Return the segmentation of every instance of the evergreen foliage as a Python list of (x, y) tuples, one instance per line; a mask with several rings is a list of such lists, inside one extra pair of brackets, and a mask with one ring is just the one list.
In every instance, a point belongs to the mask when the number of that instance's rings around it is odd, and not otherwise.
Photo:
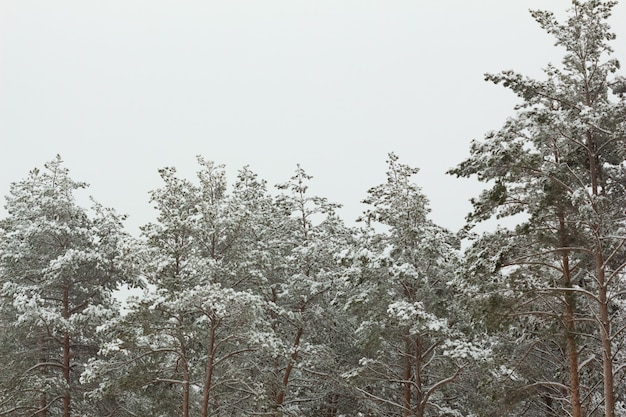
[[(134, 239), (124, 232), (123, 217), (95, 202), (89, 211), (76, 203), (76, 195), (87, 186), (72, 179), (59, 156), (12, 185), (6, 201), (7, 217), (0, 220), (0, 353), (6, 362), (0, 378), (0, 416), (70, 417), (75, 416), (221, 416), (428, 417), (533, 416), (612, 417), (626, 415), (625, 360), (626, 294), (626, 88), (609, 43), (615, 38), (607, 24), (614, 1), (573, 1), (569, 19), (561, 24), (551, 12), (533, 11), (532, 16), (565, 52), (561, 66), (547, 65), (544, 81), (531, 79), (509, 70), (485, 78), (516, 93), (521, 102), (501, 128), (472, 143), (469, 157), (449, 172), (460, 177), (477, 177), (486, 188), (475, 200), (465, 228), (456, 234), (430, 221), (427, 198), (414, 180), (419, 171), (388, 154), (386, 181), (367, 190), (357, 227), (347, 227), (337, 213), (338, 205), (310, 192), (312, 177), (299, 165), (292, 177), (272, 190), (246, 166), (229, 185), (224, 167), (199, 157), (197, 178), (181, 178), (174, 167), (160, 169), (162, 185), (149, 195), (158, 217)], [(481, 234), (472, 231), (478, 223), (507, 218), (506, 225)], [(126, 286), (142, 292), (121, 304), (114, 293)]]

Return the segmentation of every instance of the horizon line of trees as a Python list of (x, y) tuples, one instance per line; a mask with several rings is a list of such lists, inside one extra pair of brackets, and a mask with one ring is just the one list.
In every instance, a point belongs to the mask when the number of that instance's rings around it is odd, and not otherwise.
[[(245, 166), (229, 185), (223, 166), (199, 157), (197, 179), (179, 178), (174, 167), (159, 170), (163, 185), (149, 194), (159, 217), (141, 228), (141, 236), (133, 237), (123, 229), (124, 217), (94, 201), (90, 209), (79, 206), (73, 196), (87, 185), (72, 179), (60, 156), (11, 185), (6, 201), (7, 217), (0, 219), (0, 354), (5, 360), (0, 379), (0, 416), (33, 417), (117, 416), (122, 417), (182, 416), (465, 417), (529, 416), (626, 417), (626, 81), (619, 73), (609, 42), (615, 38), (607, 23), (615, 1), (573, 1), (568, 21), (559, 23), (551, 12), (531, 11), (533, 17), (565, 51), (561, 66), (548, 65), (545, 80), (532, 80), (512, 71), (486, 75), (486, 80), (507, 87), (522, 99), (502, 128), (472, 142), (469, 157), (448, 173), (461, 177), (476, 176), (486, 187), (475, 199), (465, 227), (456, 234), (430, 221), (427, 198), (413, 179), (418, 169), (402, 163), (394, 153), (387, 155), (387, 181), (369, 189), (363, 202), (367, 207), (355, 227), (347, 227), (335, 211), (340, 206), (308, 191), (311, 176), (298, 166), (293, 176), (271, 193), (266, 183)], [(516, 225), (478, 234), (473, 227), (483, 221), (513, 217)], [(123, 287), (141, 292), (122, 303), (115, 295)]]

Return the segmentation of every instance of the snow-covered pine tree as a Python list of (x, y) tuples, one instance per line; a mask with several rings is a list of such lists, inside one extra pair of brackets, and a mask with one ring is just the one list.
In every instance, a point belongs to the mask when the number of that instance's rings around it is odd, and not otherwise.
[(247, 259), (250, 240), (252, 209), (263, 206), (264, 188), (249, 170), (241, 170), (233, 199), (228, 195), (224, 168), (199, 157), (198, 183), (179, 178), (172, 167), (160, 170), (164, 186), (152, 192), (152, 201), (159, 213), (157, 221), (142, 228), (145, 241), (143, 248), (139, 248), (140, 269), (147, 285), (143, 296), (129, 300), (127, 316), (104, 325), (102, 332), (109, 335), (109, 343), (102, 348), (108, 358), (92, 364), (91, 379), (106, 381), (94, 395), (117, 396), (124, 405), (118, 414), (131, 416), (176, 415), (250, 415), (262, 401), (264, 390), (257, 380), (258, 358), (275, 349), (269, 325), (267, 302), (253, 291), (258, 273), (253, 270), (256, 265)]
[(340, 289), (339, 284), (343, 269), (336, 259), (336, 254), (344, 252), (352, 238), (352, 232), (344, 224), (334, 211), (340, 206), (329, 202), (326, 198), (312, 195), (309, 188), (311, 178), (302, 167), (298, 166), (294, 175), (286, 183), (276, 186), (281, 191), (274, 201), (282, 214), (278, 221), (280, 246), (273, 268), (277, 273), (268, 276), (269, 300), (278, 307), (271, 326), (286, 348), (268, 370), (273, 379), (273, 403), (270, 408), (276, 416), (306, 416), (321, 415), (333, 417), (350, 407), (349, 398), (344, 395), (340, 378), (343, 361), (341, 354), (342, 341), (347, 337), (341, 306), (335, 303)]
[(458, 265), (458, 240), (449, 232), (428, 219), (428, 201), (411, 179), (419, 170), (398, 162), (398, 157), (390, 153), (388, 161), (387, 182), (370, 189), (364, 202), (370, 206), (360, 220), (367, 222), (361, 233), (359, 245), (343, 258), (352, 264), (346, 275), (353, 288), (347, 294), (346, 310), (358, 317), (359, 323), (356, 333), (361, 359), (346, 375), (362, 398), (360, 411), (366, 415), (395, 415), (423, 417), (433, 415), (459, 415), (466, 407), (461, 396), (456, 395), (453, 387), (461, 379), (463, 371), (470, 363), (485, 358), (489, 352), (483, 348), (481, 338), (469, 333), (456, 318), (461, 312), (458, 303), (459, 292), (454, 287), (455, 271)]
[[(612, 52), (609, 42), (615, 38), (606, 22), (616, 2), (591, 0), (585, 2), (573, 0), (568, 21), (560, 24), (551, 12), (533, 11), (532, 15), (544, 30), (555, 37), (557, 45), (566, 49), (561, 67), (550, 65), (545, 69), (546, 80), (532, 80), (509, 70), (496, 75), (487, 75), (487, 79), (510, 89), (522, 99), (516, 114), (498, 131), (489, 133), (484, 140), (472, 142), (471, 156), (450, 173), (461, 176), (475, 175), (490, 186), (474, 202), (471, 224), (490, 218), (524, 214), (517, 229), (505, 229), (481, 238), (482, 254), (473, 258), (487, 270), (506, 270), (503, 278), (524, 276), (529, 297), (551, 299), (545, 319), (551, 314), (560, 326), (563, 337), (560, 345), (566, 353), (567, 378), (564, 382), (567, 409), (572, 416), (595, 415), (602, 409), (606, 417), (615, 417), (617, 409), (624, 407), (621, 367), (616, 369), (616, 360), (621, 354), (624, 322), (615, 322), (621, 317), (625, 251), (624, 209), (626, 176), (624, 80), (615, 74), (620, 64), (610, 56)], [(529, 385), (550, 387), (551, 381), (534, 380)], [(581, 371), (590, 375), (590, 385), (585, 386)], [(505, 279), (502, 283), (504, 291), (513, 284)], [(595, 328), (590, 334), (587, 330), (589, 323)], [(602, 384), (593, 384), (595, 378), (602, 380)], [(582, 361), (581, 354), (592, 359)]]
[(102, 415), (106, 403), (86, 400), (83, 394), (91, 386), (81, 383), (80, 377), (85, 365), (98, 352), (97, 326), (117, 314), (117, 306), (112, 298), (112, 293), (125, 279), (124, 271), (120, 266), (120, 251), (126, 239), (122, 230), (121, 217), (97, 204), (91, 213), (76, 204), (75, 193), (87, 185), (72, 180), (60, 157), (45, 164), (44, 170), (32, 169), (27, 179), (12, 184), (6, 205), (8, 216), (0, 221), (0, 312), (4, 329), (1, 336), (3, 356), (6, 360), (0, 378), (0, 414), (15, 416), (53, 416)]

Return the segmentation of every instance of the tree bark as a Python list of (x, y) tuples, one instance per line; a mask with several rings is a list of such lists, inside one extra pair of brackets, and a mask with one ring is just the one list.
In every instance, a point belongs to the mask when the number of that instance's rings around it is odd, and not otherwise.
[(605, 403), (605, 417), (615, 417), (615, 402), (614, 387), (613, 364), (613, 359), (611, 341), (611, 330), (609, 313), (608, 309), (607, 286), (603, 264), (603, 257), (600, 251), (596, 251), (595, 259), (596, 263), (596, 276), (599, 286), (599, 292), (598, 296), (599, 302), (600, 333), (602, 349), (603, 375), (603, 379)]
[(216, 331), (219, 324), (213, 321), (212, 320), (209, 337), (209, 346), (207, 350), (207, 365), (206, 365), (201, 408), (201, 417), (208, 417), (208, 409), (210, 398), (212, 381), (214, 369), (215, 355), (215, 343)]
[(414, 340), (415, 346), (414, 363), (415, 371), (415, 378), (416, 399), (417, 405), (416, 417), (423, 417), (427, 403), (427, 399), (424, 395), (425, 393), (422, 384), (422, 364), (424, 351), (423, 350), (423, 341), (418, 335)]
[[(575, 311), (575, 294), (570, 291), (565, 291), (564, 295), (565, 307), (565, 326), (566, 346), (568, 358), (569, 378), (569, 387), (572, 417), (582, 417), (579, 376), (578, 367), (578, 352), (576, 338), (574, 317)], [(568, 250), (563, 250), (561, 259), (563, 274), (563, 279), (564, 287), (571, 288), (572, 284)], [(559, 213), (560, 247), (567, 247), (566, 231), (564, 215)]]
[(404, 361), (403, 378), (403, 396), (402, 394), (403, 417), (408, 417), (412, 415), (411, 407), (412, 365), (413, 348), (413, 344), (410, 335), (406, 335), (405, 338)]
[[(593, 232), (596, 240), (593, 249), (593, 254), (595, 266), (595, 276), (598, 286), (598, 307), (603, 368), (603, 378), (605, 417), (615, 417), (615, 401), (611, 338), (611, 332), (610, 319), (608, 309), (608, 283), (606, 279), (602, 242), (601, 243), (602, 230), (601, 221), (599, 220), (593, 226)], [(597, 165), (596, 145), (593, 133), (589, 130), (587, 133), (587, 149), (592, 193), (593, 197), (598, 197), (600, 189), (599, 181), (601, 166)], [(600, 215), (602, 209), (594, 201), (592, 204), (596, 217)], [(591, 100), (589, 97), (589, 86), (586, 84), (587, 99), (587, 103), (591, 105)]]
[(574, 296), (570, 292), (564, 295), (566, 307), (565, 318), (565, 326), (566, 340), (569, 368), (570, 385), (569, 389), (570, 393), (571, 409), (573, 417), (582, 417), (580, 390), (578, 367), (578, 353), (575, 333), (574, 316)]
[(284, 403), (286, 393), (286, 389), (289, 382), (290, 376), (298, 357), (298, 349), (300, 344), (300, 340), (303, 333), (303, 327), (298, 327), (293, 345), (293, 350), (283, 376), (282, 385), (280, 389), (275, 398), (275, 403), (278, 409), (280, 409)]
[(188, 365), (187, 360), (187, 356), (186, 347), (182, 336), (180, 341), (181, 351), (181, 356), (180, 360), (183, 379), (182, 390), (182, 417), (189, 417), (190, 393), (190, 378)]
[[(37, 412), (37, 417), (47, 417), (47, 395), (45, 391), (42, 391), (39, 395), (39, 409)], [(40, 363), (47, 363), (48, 361), (47, 355), (46, 351), (45, 340), (44, 336), (40, 333), (37, 339), (40, 357), (39, 358)], [(45, 375), (48, 373), (47, 367), (42, 367), (42, 374)]]
[[(66, 391), (63, 397), (63, 417), (71, 417), (71, 390), (70, 367), (71, 345), (70, 334), (66, 331), (64, 335), (63, 342), (63, 378), (66, 384)], [(69, 289), (67, 286), (63, 291), (63, 316), (65, 319), (69, 319)]]
[(544, 396), (544, 398), (546, 409), (546, 417), (554, 417), (553, 404), (553, 400), (549, 393)]
[(327, 394), (326, 399), (326, 408), (324, 413), (324, 417), (336, 417), (337, 413), (337, 408), (339, 397), (339, 395), (333, 392)]

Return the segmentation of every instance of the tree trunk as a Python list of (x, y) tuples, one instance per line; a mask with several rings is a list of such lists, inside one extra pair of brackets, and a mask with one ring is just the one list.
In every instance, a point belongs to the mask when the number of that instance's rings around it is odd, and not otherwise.
[(403, 417), (407, 417), (411, 416), (411, 398), (412, 388), (411, 390), (412, 380), (411, 382), (413, 363), (412, 358), (414, 349), (413, 348), (413, 344), (410, 335), (406, 335), (405, 338), (404, 360), (403, 379), (403, 396), (402, 394)]
[(47, 415), (47, 397), (45, 392), (41, 392), (39, 398), (39, 409), (37, 412), (37, 417), (46, 417)]
[[(569, 386), (572, 417), (582, 417), (578, 363), (578, 352), (576, 338), (574, 317), (575, 311), (575, 294), (570, 291), (565, 291), (564, 295), (565, 307), (565, 326), (566, 346), (568, 358), (569, 378)], [(566, 289), (572, 287), (568, 250), (563, 250), (562, 255), (563, 284)], [(567, 247), (566, 231), (564, 215), (559, 213), (560, 247)]]
[(331, 392), (327, 394), (326, 399), (326, 408), (324, 413), (324, 417), (336, 417), (337, 413), (337, 408), (339, 397), (339, 395)]
[[(39, 352), (40, 357), (39, 358), (40, 363), (47, 363), (48, 361), (45, 343), (45, 338), (42, 333), (39, 333), (37, 340), (38, 344)], [(47, 417), (47, 395), (45, 391), (42, 391), (39, 395), (39, 409), (36, 414), (37, 417)], [(45, 375), (48, 373), (47, 367), (42, 367), (42, 374)]]
[(422, 385), (422, 373), (423, 347), (422, 340), (418, 335), (414, 340), (415, 346), (414, 363), (415, 371), (415, 380), (416, 398), (417, 406), (416, 417), (423, 417), (424, 413), (427, 403), (427, 399), (424, 398), (424, 391)]
[(67, 333), (64, 335), (63, 346), (63, 378), (67, 386), (66, 391), (63, 397), (63, 417), (71, 417), (71, 396), (70, 373), (70, 337)]
[(186, 347), (181, 336), (180, 344), (181, 348), (181, 367), (183, 379), (182, 390), (182, 417), (189, 417), (190, 391), (190, 378), (186, 352)]
[(572, 412), (572, 417), (582, 417), (579, 376), (578, 369), (578, 353), (576, 343), (576, 339), (574, 321), (574, 311), (573, 307), (574, 303), (574, 296), (570, 293), (564, 295), (566, 304), (565, 323), (566, 341), (569, 367), (570, 387), (569, 387)]
[(215, 341), (216, 331), (219, 324), (213, 321), (212, 320), (209, 337), (209, 346), (207, 352), (208, 357), (206, 366), (201, 407), (201, 417), (208, 417), (208, 408), (210, 399), (212, 380), (214, 370), (215, 354)]
[(596, 276), (599, 286), (599, 295), (598, 293), (599, 305), (600, 331), (602, 350), (603, 374), (603, 379), (605, 403), (605, 417), (615, 417), (615, 412), (614, 376), (613, 375), (613, 360), (611, 341), (611, 330), (607, 296), (607, 285), (605, 277), (605, 272), (603, 268), (603, 259), (602, 254), (598, 251), (595, 256), (596, 264)]
[[(595, 276), (598, 286), (598, 295), (601, 345), (602, 353), (605, 417), (615, 417), (615, 410), (614, 377), (613, 372), (610, 319), (608, 309), (608, 283), (605, 276), (605, 269), (601, 238), (602, 234), (602, 230), (601, 221), (598, 219), (598, 223), (594, 224), (593, 231), (596, 240), (593, 251), (595, 266)], [(600, 171), (602, 167), (598, 165), (596, 154), (596, 144), (592, 131), (587, 131), (587, 149), (592, 192), (593, 197), (598, 197), (600, 187), (599, 183)], [(602, 209), (595, 203), (592, 203), (595, 213), (600, 214)], [(591, 104), (589, 97), (589, 89), (587, 85), (587, 103)]]
[[(71, 343), (70, 339), (70, 335), (67, 331), (64, 335), (63, 342), (63, 378), (66, 384), (66, 391), (63, 397), (63, 417), (71, 417), (71, 391), (70, 368)], [(69, 288), (65, 287), (63, 293), (63, 316), (65, 319), (69, 319)]]
[(553, 400), (549, 393), (547, 393), (544, 397), (545, 404), (546, 408), (546, 417), (553, 417), (555, 416), (553, 408)]
[(280, 389), (275, 398), (275, 404), (279, 410), (283, 405), (286, 393), (286, 389), (289, 382), (291, 372), (297, 360), (298, 356), (298, 349), (300, 344), (300, 340), (303, 333), (303, 328), (301, 327), (297, 329), (295, 340), (293, 344), (293, 350), (283, 376), (282, 385)]

